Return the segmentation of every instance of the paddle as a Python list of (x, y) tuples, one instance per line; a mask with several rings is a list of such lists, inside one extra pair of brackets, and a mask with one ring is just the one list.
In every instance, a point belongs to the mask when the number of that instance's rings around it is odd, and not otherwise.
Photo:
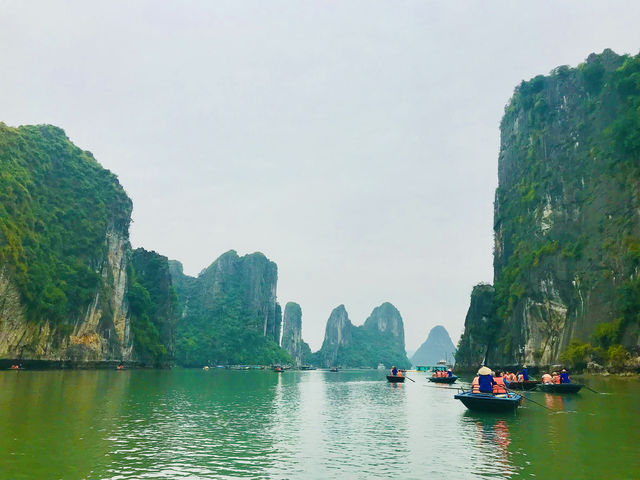
[(596, 391), (593, 389), (587, 386), (588, 385), (583, 385), (584, 387), (585, 388), (593, 392), (593, 393), (600, 394), (602, 393), (597, 391)]
[[(537, 402), (526, 396), (521, 393), (516, 393), (527, 400), (542, 407), (551, 411), (555, 412), (556, 410), (550, 408), (538, 402)], [(505, 388), (509, 393), (516, 394), (515, 392), (511, 391), (505, 384)]]
[(453, 387), (437, 386), (437, 384), (435, 385), (424, 385), (430, 388), (445, 389), (459, 390), (462, 388), (460, 387)]

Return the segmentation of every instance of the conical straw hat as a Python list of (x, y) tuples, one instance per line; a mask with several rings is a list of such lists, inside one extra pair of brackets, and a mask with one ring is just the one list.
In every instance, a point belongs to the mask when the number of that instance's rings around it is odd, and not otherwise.
[(491, 369), (485, 366), (483, 366), (477, 371), (478, 375), (489, 375), (492, 373)]

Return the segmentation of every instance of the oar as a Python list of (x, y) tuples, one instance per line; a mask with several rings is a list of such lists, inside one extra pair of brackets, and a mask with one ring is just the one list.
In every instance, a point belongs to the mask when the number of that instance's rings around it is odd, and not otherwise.
[(425, 385), (428, 386), (429, 388), (446, 389), (459, 390), (462, 388), (460, 387), (451, 387), (437, 386)]
[(411, 378), (405, 375), (404, 378), (406, 378), (410, 380), (415, 383), (415, 381)]
[(585, 388), (593, 392), (593, 393), (600, 394), (602, 393), (597, 391), (596, 391), (588, 386), (587, 385), (583, 385), (584, 387)]
[(544, 408), (555, 412), (556, 410), (550, 408), (540, 403), (535, 401), (528, 397), (520, 393), (516, 393), (512, 391), (505, 385), (505, 389), (510, 393), (515, 394), (517, 394), (521, 396), (527, 400)]

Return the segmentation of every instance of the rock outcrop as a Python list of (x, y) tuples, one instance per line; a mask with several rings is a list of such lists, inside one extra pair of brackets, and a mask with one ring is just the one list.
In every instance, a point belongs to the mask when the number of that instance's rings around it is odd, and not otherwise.
[(539, 76), (520, 85), (506, 108), (501, 125), (501, 144), (498, 166), (499, 184), (495, 197), (494, 310), (470, 307), (458, 363), (478, 362), (481, 356), (491, 365), (556, 363), (571, 341), (590, 342), (604, 350), (620, 342), (631, 351), (640, 345), (638, 322), (640, 307), (640, 125), (640, 84), (637, 80), (640, 57), (622, 57), (606, 49), (601, 55), (592, 54), (579, 68), (559, 67), (548, 76)]
[(387, 302), (375, 308), (362, 326), (355, 327), (351, 322), (343, 304), (333, 310), (327, 322), (323, 344), (321, 350), (313, 354), (313, 362), (321, 366), (366, 367), (376, 368), (379, 362), (389, 367), (393, 365), (400, 367), (407, 368), (411, 365), (406, 357), (403, 322), (400, 313), (392, 304)]
[(244, 363), (267, 364), (291, 359), (279, 348), (280, 330), (282, 321), (280, 307), (276, 302), (277, 266), (260, 253), (256, 253), (239, 257), (235, 251), (228, 251), (195, 278), (185, 276), (178, 262), (172, 262), (171, 267), (172, 278), (176, 287), (182, 318), (177, 327), (176, 357), (179, 363), (187, 366), (222, 363)]
[(453, 362), (453, 355), (457, 351), (445, 327), (441, 326), (435, 326), (430, 331), (427, 338), (411, 358), (411, 362), (413, 366), (422, 365), (435, 365), (438, 361), (443, 360), (449, 362)]
[(296, 365), (301, 365), (307, 363), (311, 352), (309, 346), (302, 338), (302, 311), (300, 305), (294, 302), (288, 302), (285, 306), (283, 321), (283, 330), (281, 346), (284, 350), (288, 352)]
[(130, 284), (130, 263), (132, 254), (128, 234), (132, 204), (113, 173), (102, 168), (89, 152), (83, 151), (72, 144), (61, 129), (48, 125), (12, 128), (0, 123), (0, 359), (85, 362), (134, 361), (138, 359), (131, 323), (128, 295)]
[[(175, 332), (178, 312), (177, 297), (172, 283), (168, 259), (158, 253), (139, 248), (132, 253), (132, 269), (128, 296), (131, 314), (131, 326), (133, 333), (136, 358), (146, 364), (167, 364), (174, 358), (175, 342)], [(142, 298), (135, 298), (135, 291), (142, 293)]]

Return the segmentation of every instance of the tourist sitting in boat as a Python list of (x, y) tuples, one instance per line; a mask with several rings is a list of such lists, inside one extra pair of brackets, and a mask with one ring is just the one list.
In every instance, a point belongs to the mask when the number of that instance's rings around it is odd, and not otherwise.
[(551, 375), (547, 372), (546, 372), (541, 376), (542, 383), (553, 383), (553, 380)]
[(393, 376), (397, 376), (398, 374), (398, 369), (394, 366), (392, 366), (391, 371), (391, 375)]
[(503, 394), (507, 393), (507, 386), (504, 381), (504, 377), (503, 377), (501, 372), (498, 371), (494, 377), (493, 376), (493, 381), (494, 381), (492, 390), (494, 395), (499, 394)]
[(570, 380), (568, 372), (567, 373), (566, 369), (562, 369), (562, 371), (560, 375), (560, 383), (564, 384), (569, 383), (571, 383)]
[(508, 372), (505, 376), (505, 380), (509, 382), (509, 383), (518, 381), (516, 374), (512, 372)]
[(521, 373), (522, 377), (522, 381), (528, 381), (529, 379), (527, 365), (523, 365), (521, 372), (519, 372), (519, 376)]
[(556, 384), (560, 384), (560, 377), (558, 373), (557, 372), (553, 372), (552, 377), (552, 383)]
[(478, 370), (478, 381), (479, 387), (478, 389), (480, 393), (486, 393), (493, 394), (493, 386), (495, 383), (493, 377), (493, 373), (488, 367), (484, 366)]

